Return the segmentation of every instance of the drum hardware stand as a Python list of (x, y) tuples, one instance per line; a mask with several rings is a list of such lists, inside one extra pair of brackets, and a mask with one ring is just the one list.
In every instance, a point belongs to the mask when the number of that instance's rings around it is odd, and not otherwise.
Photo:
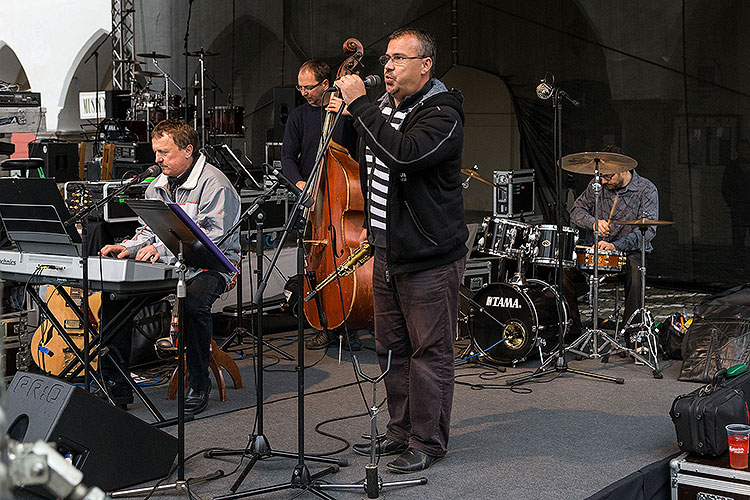
[[(297, 423), (298, 453), (273, 451), (262, 433), (262, 407), (263, 395), (261, 350), (259, 350), (258, 373), (258, 401), (257, 405), (258, 435), (252, 437), (250, 461), (230, 489), (231, 494), (214, 497), (214, 500), (231, 500), (289, 489), (301, 489), (310, 492), (323, 499), (330, 500), (334, 498), (322, 491), (319, 484), (315, 482), (318, 478), (337, 471), (339, 467), (348, 465), (347, 460), (322, 457), (305, 456), (304, 451), (304, 392), (305, 388), (304, 375), (305, 370), (304, 321), (304, 299), (300, 296), (297, 305), (297, 334), (298, 346), (296, 371), (298, 375), (297, 384)], [(293, 228), (296, 232), (297, 246), (297, 284), (299, 290), (304, 290), (304, 219), (301, 212), (312, 183), (308, 182), (305, 189), (295, 203), (287, 220), (268, 268), (259, 283), (254, 302), (259, 303), (288, 234)], [(299, 459), (289, 482), (255, 489), (237, 492), (241, 483), (258, 460), (274, 456)], [(311, 474), (304, 460), (313, 461), (331, 465), (318, 472)], [(227, 452), (219, 451), (207, 452), (206, 457), (226, 456), (246, 453), (245, 449)], [(335, 122), (325, 140), (326, 145), (330, 140), (335, 126)], [(320, 165), (320, 157), (315, 164)], [(259, 314), (259, 327), (262, 318)]]
[[(472, 362), (483, 367), (494, 369), (502, 373), (506, 372), (506, 367), (487, 363), (478, 359), (486, 351), (480, 348), (476, 343), (474, 335), (474, 323), (473, 318), (474, 314), (472, 311), (467, 317), (468, 319), (470, 342), (468, 346), (459, 354), (460, 358), (472, 357)], [(468, 301), (470, 306), (473, 306), (476, 310), (492, 319), (500, 327), (501, 331), (505, 329), (506, 325), (493, 316), (480, 304), (473, 300), (473, 297), (468, 296), (464, 291), (459, 288), (459, 294)]]
[(386, 375), (390, 370), (392, 350), (388, 350), (387, 368), (376, 378), (371, 378), (362, 372), (356, 354), (353, 359), (358, 376), (372, 384), (372, 405), (369, 410), (370, 420), (370, 461), (365, 467), (365, 478), (363, 482), (351, 484), (314, 483), (322, 490), (340, 490), (363, 491), (369, 499), (383, 498), (380, 494), (384, 488), (423, 485), (427, 483), (427, 478), (423, 477), (409, 480), (389, 482), (383, 482), (378, 472), (376, 449), (377, 443), (377, 416), (380, 410), (378, 406), (376, 391), (377, 385)]
[[(644, 346), (648, 351), (645, 358), (640, 354), (639, 349), (632, 349), (620, 346), (620, 349), (633, 356), (635, 360), (652, 369), (653, 377), (659, 379), (663, 378), (658, 362), (658, 355), (656, 334), (654, 332), (654, 323), (652, 314), (645, 304), (646, 276), (645, 234), (649, 226), (643, 225), (639, 227), (641, 234), (641, 263), (639, 267), (639, 272), (641, 275), (641, 288), (640, 299), (641, 307), (637, 309), (632, 313), (619, 332), (623, 335), (623, 341), (627, 333), (627, 329), (637, 327), (637, 339), (645, 339), (648, 346)], [(635, 320), (640, 315), (640, 322), (636, 323)], [(653, 363), (649, 361), (653, 356)]]
[(527, 286), (527, 282), (523, 273), (523, 259), (526, 254), (531, 254), (530, 248), (527, 247), (528, 243), (518, 250), (517, 257), (517, 269), (513, 276), (509, 279), (508, 283), (523, 287)]
[(162, 74), (164, 78), (165, 84), (165, 100), (164, 104), (165, 114), (165, 118), (170, 119), (169, 110), (171, 104), (170, 99), (169, 83), (171, 81), (174, 86), (182, 93), (184, 89), (171, 78), (169, 74), (160, 67), (156, 58), (151, 58), (154, 65)]
[[(551, 89), (544, 98), (541, 93), (538, 95), (544, 99), (552, 97), (554, 110), (554, 125), (553, 129), (554, 141), (554, 163), (556, 171), (557, 233), (557, 291), (562, 292), (563, 264), (563, 240), (562, 235), (563, 229), (562, 182), (562, 107), (563, 97), (578, 107), (579, 103), (566, 94), (560, 87), (552, 87), (546, 84), (546, 75), (543, 83)], [(558, 352), (550, 355), (547, 359), (533, 374), (508, 381), (506, 385), (517, 385), (549, 374), (556, 373), (560, 374), (568, 372), (606, 381), (614, 382), (620, 384), (624, 383), (624, 379), (607, 376), (570, 368), (565, 358), (564, 336), (568, 326), (559, 323), (559, 339)], [(562, 311), (565, 307), (558, 301), (558, 319), (563, 317)], [(597, 191), (595, 213), (598, 214), (600, 191)], [(597, 163), (596, 168), (595, 185), (600, 182)], [(598, 266), (598, 251), (595, 250), (595, 262)], [(594, 234), (598, 239), (598, 223)], [(554, 367), (546, 368), (554, 363)], [(597, 314), (596, 308), (593, 314)]]

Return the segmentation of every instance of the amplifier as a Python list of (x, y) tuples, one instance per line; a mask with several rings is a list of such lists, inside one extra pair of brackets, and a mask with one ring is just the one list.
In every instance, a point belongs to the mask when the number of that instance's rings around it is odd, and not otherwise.
[[(71, 211), (76, 212), (91, 205), (109, 195), (122, 185), (120, 181), (76, 181), (64, 183), (64, 195), (65, 201)], [(131, 186), (124, 195), (115, 198), (105, 205), (103, 212), (103, 219), (107, 222), (122, 222), (137, 221), (138, 217), (125, 202), (130, 199), (143, 199), (149, 183), (144, 182)]]
[(41, 141), (29, 143), (29, 158), (39, 158), (44, 160), (45, 164), (45, 175), (49, 178), (54, 178), (58, 183), (79, 179), (78, 163), (79, 159), (78, 144), (70, 142), (60, 141)]
[(34, 133), (46, 131), (46, 109), (41, 107), (23, 106), (0, 106), (0, 133)]
[(130, 163), (155, 163), (155, 155), (150, 142), (113, 142), (114, 149), (113, 162)]
[[(279, 188), (269, 200), (264, 203), (261, 207), (265, 215), (264, 226), (264, 232), (280, 231), (285, 225), (288, 215), (290, 202), (294, 202), (293, 196), (284, 188)], [(241, 189), (241, 209), (243, 213), (255, 200), (263, 191), (247, 189)], [(255, 219), (252, 218), (251, 227), (255, 227)]]
[(24, 91), (10, 92), (0, 92), (0, 107), (41, 107), (41, 94), (36, 92), (22, 92)]
[(531, 169), (520, 170), (494, 171), (493, 178), (496, 187), (493, 192), (493, 215), (504, 217), (516, 217), (534, 214), (535, 196), (535, 171)]

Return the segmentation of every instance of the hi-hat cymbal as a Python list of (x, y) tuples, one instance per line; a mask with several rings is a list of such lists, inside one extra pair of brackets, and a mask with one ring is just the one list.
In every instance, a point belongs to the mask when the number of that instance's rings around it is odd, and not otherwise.
[(502, 187), (490, 181), (483, 178), (477, 171), (470, 169), (461, 169), (461, 173), (466, 175), (479, 181), (494, 187)]
[(676, 223), (672, 221), (658, 220), (654, 220), (643, 217), (638, 219), (627, 221), (613, 222), (613, 224), (624, 225), (629, 225), (636, 226), (640, 228), (652, 226), (656, 226), (669, 225)]
[(201, 50), (184, 53), (182, 54), (191, 57), (198, 57), (202, 56), (207, 57), (219, 55), (219, 53), (217, 52), (213, 52), (202, 49), (199, 49)]
[(570, 172), (589, 175), (594, 175), (597, 167), (601, 175), (608, 175), (622, 172), (633, 169), (637, 166), (637, 161), (634, 159), (625, 155), (608, 152), (584, 152), (567, 155), (562, 158), (562, 169)]
[(134, 71), (134, 74), (138, 76), (151, 77), (160, 77), (164, 76), (164, 74), (159, 72), (151, 71)]
[(171, 56), (170, 55), (158, 53), (154, 51), (146, 53), (140, 53), (136, 54), (137, 57), (142, 58), (162, 59), (171, 58)]

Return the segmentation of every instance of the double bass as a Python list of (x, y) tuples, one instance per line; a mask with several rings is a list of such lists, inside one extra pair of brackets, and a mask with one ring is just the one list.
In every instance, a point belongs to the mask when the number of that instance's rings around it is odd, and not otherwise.
[[(359, 165), (345, 148), (333, 141), (325, 145), (324, 141), (333, 127), (336, 113), (327, 110), (317, 157), (322, 158), (311, 181), (314, 203), (308, 211), (307, 218), (310, 228), (310, 239), (306, 240), (305, 289), (306, 300), (304, 304), (305, 315), (310, 325), (319, 330), (336, 328), (345, 322), (348, 328), (356, 329), (370, 326), (373, 320), (372, 261), (368, 260), (370, 253), (369, 244), (360, 245), (359, 239), (363, 229), (365, 204), (360, 185)], [(339, 68), (336, 77), (356, 73), (364, 51), (362, 42), (350, 37), (344, 42), (343, 51), (349, 55)], [(348, 266), (345, 272), (340, 271), (342, 266)]]

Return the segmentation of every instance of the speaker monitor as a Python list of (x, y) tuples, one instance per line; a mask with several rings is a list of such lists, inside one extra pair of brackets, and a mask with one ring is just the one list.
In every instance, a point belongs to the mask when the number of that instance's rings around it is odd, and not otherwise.
[(64, 182), (79, 179), (78, 166), (78, 144), (70, 142), (41, 141), (29, 143), (29, 158), (39, 158), (45, 161), (45, 177), (49, 178), (53, 178), (58, 182)]
[(177, 454), (178, 439), (113, 406), (93, 395), (66, 382), (41, 375), (24, 372), (17, 372), (7, 390), (6, 409), (7, 434), (10, 438), (22, 442), (33, 442), (40, 440), (54, 443), (61, 454), (69, 457), (73, 465), (84, 473), (84, 483), (88, 486), (97, 486), (107, 492), (167, 476)]

